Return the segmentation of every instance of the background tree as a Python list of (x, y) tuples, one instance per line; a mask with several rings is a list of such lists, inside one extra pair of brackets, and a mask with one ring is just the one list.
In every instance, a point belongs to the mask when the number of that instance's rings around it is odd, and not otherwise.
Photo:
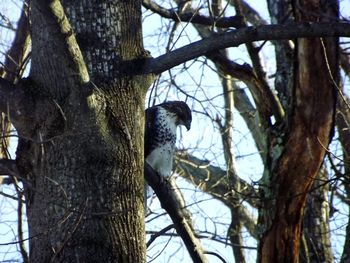
[[(155, 173), (146, 166), (146, 177), (172, 220), (168, 226), (163, 211), (150, 201), (146, 219), (149, 262), (161, 254), (160, 263), (167, 257), (180, 260), (174, 242), (168, 240), (170, 229), (175, 228), (194, 262), (232, 261), (245, 262), (255, 256), (259, 262), (331, 262), (335, 260), (349, 261), (349, 238), (348, 215), (342, 218), (343, 252), (332, 234), (337, 217), (348, 212), (348, 105), (346, 91), (350, 66), (345, 42), (338, 43), (337, 36), (350, 36), (350, 26), (339, 12), (338, 1), (267, 1), (265, 16), (263, 6), (256, 6), (256, 10), (245, 1), (103, 1), (92, 3), (81, 1), (49, 1), (33, 0), (24, 4), (11, 48), (4, 50), (0, 95), (0, 108), (2, 112), (2, 153), (1, 168), (4, 183), (17, 190), (13, 197), (4, 190), (4, 198), (15, 198), (18, 204), (17, 240), (23, 261), (42, 262), (76, 262), (144, 262), (146, 254), (143, 202), (143, 115), (145, 107), (167, 99), (185, 99), (194, 111), (195, 128), (181, 139), (175, 167), (179, 185), (184, 195), (185, 203), (172, 194), (177, 186), (160, 181)], [(10, 124), (14, 126), (18, 139), (15, 161), (8, 158), (8, 138), (13, 134)], [(25, 203), (28, 223), (29, 257), (24, 244), (21, 207)], [(14, 29), (9, 19), (2, 15), (6, 31)], [(220, 201), (215, 219), (211, 214), (215, 200)], [(29, 78), (23, 78), (23, 71), (30, 58)], [(171, 248), (164, 248), (163, 239), (172, 244)], [(144, 8), (143, 24), (141, 20), (141, 4)]]

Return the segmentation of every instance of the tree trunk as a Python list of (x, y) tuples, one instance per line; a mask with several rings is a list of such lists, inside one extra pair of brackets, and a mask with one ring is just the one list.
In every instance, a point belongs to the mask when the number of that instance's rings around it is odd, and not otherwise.
[[(276, 56), (276, 63), (275, 88), (278, 93), (278, 96), (286, 112), (290, 112), (289, 111), (291, 104), (293, 80), (293, 58), (294, 54), (293, 49), (289, 40), (283, 40), (273, 42)], [(291, 22), (292, 18), (292, 5), (290, 0), (268, 0), (268, 7), (271, 18), (272, 24), (285, 24)]]
[[(298, 262), (299, 256), (299, 247), (305, 203), (307, 194), (310, 189), (324, 158), (325, 150), (330, 140), (334, 117), (336, 88), (334, 84), (338, 76), (337, 53), (337, 39), (328, 39), (311, 38), (307, 39), (298, 39), (297, 44), (294, 95), (293, 105), (294, 109), (287, 126), (283, 131), (276, 129), (270, 136), (269, 156), (267, 161), (268, 167), (265, 172), (262, 182), (263, 207), (259, 214), (259, 219), (262, 225), (262, 234), (259, 247), (259, 262)], [(323, 4), (319, 1), (296, 1), (296, 12), (299, 20), (316, 21), (327, 21), (331, 16), (336, 17), (337, 13), (337, 6), (336, 1), (327, 1), (327, 4)], [(314, 16), (323, 12), (324, 16)], [(327, 10), (326, 14), (323, 10)]]
[(141, 1), (133, 1), (92, 2), (86, 1), (62, 1), (65, 8), (57, 1), (32, 0), (31, 5), (31, 16), (33, 41), (30, 80), (22, 82), (20, 87), (26, 98), (23, 114), (29, 117), (22, 119), (16, 127), (21, 138), (17, 152), (17, 163), (25, 179), (30, 242), (30, 262), (145, 262), (143, 191), (143, 145), (144, 101), (149, 82), (148, 76), (135, 76), (137, 69), (134, 65), (141, 62), (144, 55), (141, 30)]
[(307, 197), (306, 203), (305, 214), (303, 224), (303, 237), (305, 241), (302, 253), (300, 253), (300, 262), (334, 262), (333, 254), (330, 239), (331, 241), (331, 230), (329, 224), (330, 215), (329, 214), (330, 210), (328, 194), (329, 193), (328, 174), (324, 168), (321, 168), (314, 183), (311, 191)]
[[(346, 98), (339, 99), (337, 109), (338, 109), (336, 117), (337, 129), (339, 133), (339, 137), (341, 144), (343, 153), (344, 167), (344, 177), (342, 178), (344, 181), (345, 196), (349, 199), (350, 195), (350, 180), (349, 176), (350, 172), (350, 164), (348, 160), (350, 159), (350, 135), (349, 128), (350, 118), (349, 105), (350, 101)], [(350, 260), (350, 209), (348, 212), (348, 219), (346, 228), (345, 233), (345, 239), (344, 246), (341, 258), (341, 263), (348, 263)]]

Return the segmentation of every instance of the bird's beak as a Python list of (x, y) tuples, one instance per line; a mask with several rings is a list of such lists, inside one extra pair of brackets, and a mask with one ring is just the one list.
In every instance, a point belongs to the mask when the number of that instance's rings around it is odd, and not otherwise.
[(191, 121), (187, 121), (185, 124), (185, 126), (187, 129), (187, 131), (189, 131), (191, 127)]

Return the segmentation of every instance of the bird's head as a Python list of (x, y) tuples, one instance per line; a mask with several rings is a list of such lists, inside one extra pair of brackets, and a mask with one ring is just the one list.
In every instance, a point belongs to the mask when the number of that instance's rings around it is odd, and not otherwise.
[(175, 115), (175, 124), (177, 125), (181, 125), (185, 126), (189, 131), (191, 127), (192, 117), (191, 111), (190, 109), (186, 103), (182, 101), (171, 101), (163, 103), (160, 105), (168, 111)]

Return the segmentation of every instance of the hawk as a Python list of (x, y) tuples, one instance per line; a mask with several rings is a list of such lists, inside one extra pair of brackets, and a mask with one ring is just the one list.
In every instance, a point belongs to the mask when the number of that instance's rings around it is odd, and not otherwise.
[(145, 136), (144, 142), (145, 160), (157, 173), (163, 177), (169, 177), (171, 174), (173, 161), (173, 157), (175, 152), (176, 134), (177, 126), (184, 125), (189, 130), (191, 126), (192, 117), (190, 109), (186, 103), (181, 101), (169, 101), (146, 109)]

